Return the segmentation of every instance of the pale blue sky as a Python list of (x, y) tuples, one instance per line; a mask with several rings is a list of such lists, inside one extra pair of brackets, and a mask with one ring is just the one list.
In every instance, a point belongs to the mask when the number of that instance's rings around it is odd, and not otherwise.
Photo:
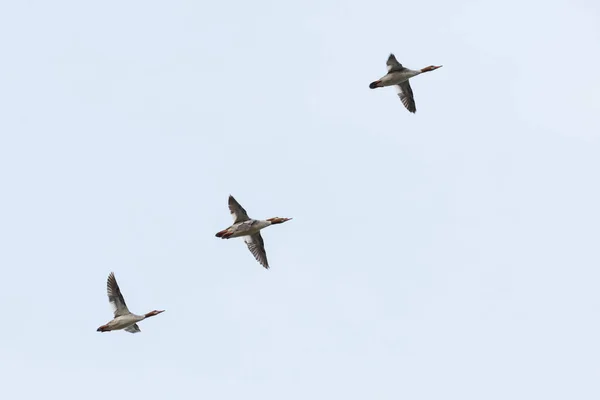
[[(0, 185), (0, 262), (3, 277), (0, 363), (2, 399), (102, 399), (132, 396), (147, 399), (384, 399), (463, 400), (600, 399), (600, 184), (600, 77), (600, 5), (595, 1), (313, 1), (291, 2), (106, 1), (99, 3), (57, 0), (0, 2)], [(294, 217), (293, 221), (267, 229), (263, 234), (272, 270), (263, 271), (240, 240), (221, 241), (213, 235), (231, 223), (226, 200), (231, 192), (255, 218)], [(392, 88), (369, 90), (368, 84), (385, 73), (385, 61), (391, 51), (409, 69), (443, 63), (443, 68), (412, 80), (418, 112), (413, 116), (404, 109)], [(105, 290), (108, 272), (114, 271), (132, 312), (166, 309), (166, 313), (141, 323), (142, 334), (95, 332), (112, 317)]]

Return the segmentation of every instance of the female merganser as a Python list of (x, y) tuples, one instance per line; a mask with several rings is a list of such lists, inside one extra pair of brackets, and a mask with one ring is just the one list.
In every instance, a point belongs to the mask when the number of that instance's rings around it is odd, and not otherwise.
[(255, 258), (264, 268), (269, 269), (267, 258), (264, 246), (264, 241), (259, 231), (271, 225), (278, 224), (291, 220), (293, 218), (281, 218), (277, 217), (264, 220), (258, 220), (249, 218), (244, 208), (230, 195), (228, 201), (229, 209), (234, 221), (233, 225), (217, 233), (216, 236), (225, 239), (243, 236), (248, 248)]
[(137, 322), (164, 312), (164, 310), (160, 311), (155, 310), (143, 315), (135, 315), (130, 312), (127, 307), (116, 280), (113, 272), (111, 272), (107, 281), (107, 292), (110, 304), (112, 305), (114, 313), (114, 319), (104, 325), (99, 327), (96, 331), (105, 332), (115, 330), (124, 330), (131, 333), (136, 333), (141, 331), (137, 324)]
[(390, 54), (386, 64), (387, 64), (388, 74), (376, 81), (371, 83), (369, 86), (372, 90), (379, 87), (391, 86), (396, 85), (396, 89), (401, 100), (405, 107), (412, 113), (416, 113), (416, 107), (412, 90), (409, 83), (409, 79), (422, 73), (432, 71), (441, 67), (442, 66), (429, 66), (419, 70), (411, 70), (402, 66), (395, 58), (394, 54)]

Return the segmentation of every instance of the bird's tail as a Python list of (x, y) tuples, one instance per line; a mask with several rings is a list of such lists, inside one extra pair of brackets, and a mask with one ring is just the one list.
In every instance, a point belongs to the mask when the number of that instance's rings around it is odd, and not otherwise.
[(221, 237), (219, 238), (227, 239), (231, 237), (232, 233), (227, 229), (221, 231), (216, 234), (216, 237)]

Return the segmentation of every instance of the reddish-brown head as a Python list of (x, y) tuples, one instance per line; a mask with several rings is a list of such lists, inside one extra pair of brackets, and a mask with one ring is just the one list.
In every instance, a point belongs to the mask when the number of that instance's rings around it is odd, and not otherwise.
[(154, 310), (146, 314), (145, 315), (146, 319), (147, 318), (158, 315), (159, 314), (165, 311), (166, 310), (159, 310), (161, 311), (155, 310)]
[(437, 69), (442, 67), (441, 65), (439, 66), (435, 66), (431, 65), (431, 66), (426, 67), (422, 69), (421, 70), (422, 73), (427, 72), (429, 72)]
[(284, 218), (276, 217), (274, 218), (270, 218), (266, 220), (271, 222), (271, 224), (279, 224), (290, 220), (293, 218)]

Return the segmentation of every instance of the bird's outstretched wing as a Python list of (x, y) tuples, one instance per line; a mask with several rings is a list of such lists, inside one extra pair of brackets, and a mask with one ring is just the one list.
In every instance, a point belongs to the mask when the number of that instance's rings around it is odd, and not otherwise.
[(405, 107), (412, 113), (416, 113), (416, 105), (414, 99), (413, 93), (408, 80), (396, 85), (399, 97)]
[(264, 246), (264, 241), (259, 231), (258, 233), (248, 236), (244, 236), (244, 240), (246, 243), (248, 248), (255, 258), (264, 268), (269, 269), (268, 261), (267, 258)]
[(246, 221), (250, 219), (247, 214), (246, 210), (236, 201), (234, 197), (230, 195), (228, 201), (229, 209), (234, 221), (234, 224)]

